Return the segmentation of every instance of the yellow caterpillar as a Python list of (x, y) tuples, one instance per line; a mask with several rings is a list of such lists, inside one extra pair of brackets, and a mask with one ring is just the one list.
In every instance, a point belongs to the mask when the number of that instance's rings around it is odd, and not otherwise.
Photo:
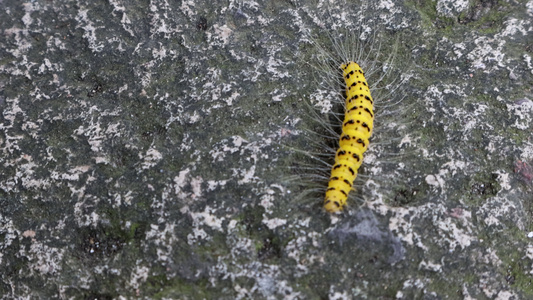
[(336, 153), (334, 163), (325, 196), (324, 207), (328, 212), (337, 212), (342, 210), (345, 204), (354, 181), (357, 176), (357, 172), (363, 161), (363, 154), (367, 150), (371, 133), (372, 135), (374, 114), (373, 109), (373, 100), (362, 69), (357, 63), (351, 61), (346, 64), (342, 64), (341, 67), (346, 85), (346, 94), (345, 115), (339, 142), (339, 148)]

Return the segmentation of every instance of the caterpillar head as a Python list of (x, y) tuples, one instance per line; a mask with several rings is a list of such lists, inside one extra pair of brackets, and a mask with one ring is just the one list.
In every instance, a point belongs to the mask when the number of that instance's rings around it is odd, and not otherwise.
[(324, 208), (327, 212), (331, 213), (335, 213), (339, 212), (343, 210), (343, 207), (346, 202), (346, 197), (343, 193), (342, 191), (330, 188), (326, 193), (324, 204)]
[(324, 203), (324, 208), (325, 208), (327, 212), (332, 213), (340, 212), (342, 209), (342, 208), (339, 201), (337, 200), (326, 199)]

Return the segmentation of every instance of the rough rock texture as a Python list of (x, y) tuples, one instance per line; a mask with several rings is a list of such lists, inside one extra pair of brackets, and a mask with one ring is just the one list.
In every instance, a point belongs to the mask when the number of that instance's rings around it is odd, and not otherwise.
[[(358, 1), (123, 1), (32, 1), (0, 0), (0, 293), (4, 299), (19, 298), (109, 299), (113, 298), (252, 299), (353, 299), (524, 299), (533, 297), (533, 232), (532, 220), (533, 152), (533, 1), (440, 0), (436, 1), (372, 1), (372, 5)], [(392, 147), (399, 153), (387, 153), (378, 142), (371, 150), (359, 181), (361, 202), (354, 201), (343, 215), (330, 216), (321, 211), (319, 201), (294, 197), (302, 191), (298, 184), (284, 179), (293, 176), (293, 146), (305, 150), (304, 129), (312, 123), (306, 102), (322, 92), (309, 65), (318, 48), (309, 39), (310, 34), (327, 45), (327, 36), (353, 28), (372, 34), (384, 53), (397, 46), (396, 66), (408, 80), (402, 86), (403, 101), (391, 108), (402, 147)]]

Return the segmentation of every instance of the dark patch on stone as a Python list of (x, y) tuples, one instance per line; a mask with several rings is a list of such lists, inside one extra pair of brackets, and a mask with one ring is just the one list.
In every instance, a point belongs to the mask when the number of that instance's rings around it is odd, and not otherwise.
[(477, 0), (474, 4), (470, 6), (467, 13), (463, 17), (459, 17), (459, 23), (466, 24), (480, 20), (484, 16), (492, 12), (490, 11), (497, 6), (499, 1), (497, 0)]
[(257, 253), (258, 259), (263, 260), (280, 258), (282, 253), (282, 247), (280, 238), (273, 231), (263, 224), (263, 213), (264, 209), (259, 207), (247, 209), (244, 213), (245, 216), (242, 222), (245, 226), (250, 238), (256, 241), (260, 240), (263, 244)]
[(207, 30), (208, 27), (207, 20), (205, 17), (200, 17), (197, 22), (196, 24), (196, 28), (203, 31)]
[(279, 240), (277, 237), (273, 236), (272, 237), (266, 238), (264, 239), (262, 248), (260, 249), (259, 250), (257, 255), (260, 260), (265, 260), (271, 258), (281, 258), (281, 247), (279, 244)]
[(101, 92), (102, 92), (103, 88), (102, 84), (98, 83), (95, 83), (93, 87), (87, 94), (88, 97), (93, 97), (97, 94)]
[(135, 151), (126, 147), (126, 144), (122, 143), (118, 143), (117, 145), (113, 145), (111, 151), (111, 163), (115, 166), (120, 168), (123, 167), (133, 167), (135, 163), (139, 162), (139, 157)]
[(498, 178), (498, 174), (491, 174), (490, 178), (486, 179), (477, 180), (472, 183), (470, 187), (470, 191), (473, 196), (488, 196), (488, 197), (496, 195), (500, 189), (497, 179)]
[(79, 231), (79, 250), (81, 253), (81, 257), (89, 259), (96, 259), (113, 256), (121, 251), (125, 243), (125, 238), (117, 233), (111, 227), (97, 226), (96, 228), (88, 227), (81, 228)]
[(416, 189), (412, 189), (402, 188), (395, 193), (394, 199), (391, 204), (395, 206), (401, 207), (408, 206), (413, 202), (415, 201), (415, 195), (418, 191)]
[(97, 294), (91, 293), (85, 297), (85, 300), (110, 300), (114, 299), (114, 296), (109, 294)]
[(153, 124), (149, 130), (142, 132), (142, 135), (143, 139), (148, 139), (148, 140), (152, 137), (156, 136), (160, 136), (164, 137), (166, 135), (167, 131), (166, 127), (164, 125), (158, 124)]

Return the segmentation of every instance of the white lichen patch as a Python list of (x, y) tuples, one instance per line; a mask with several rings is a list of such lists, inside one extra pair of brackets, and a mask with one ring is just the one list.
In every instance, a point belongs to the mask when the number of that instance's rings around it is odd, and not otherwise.
[(520, 159), (524, 161), (528, 161), (533, 160), (533, 143), (527, 143), (521, 148)]
[(14, 226), (13, 221), (5, 215), (0, 214), (0, 233), (4, 238), (0, 242), (0, 264), (4, 263), (3, 262), (4, 251), (12, 244), (14, 240), (16, 240), (20, 233)]
[(453, 49), (453, 51), (456, 57), (456, 59), (460, 59), (463, 56), (466, 49), (466, 45), (464, 42), (460, 42), (460, 43), (453, 44), (454, 51)]
[(214, 32), (208, 32), (208, 40), (210, 45), (213, 46), (223, 46), (229, 43), (231, 37), (233, 32), (233, 30), (225, 24), (223, 25), (217, 24), (213, 24), (213, 28)]
[[(43, 63), (39, 66), (38, 73), (40, 74), (44, 74), (48, 72), (58, 72), (63, 71), (63, 68), (61, 64), (57, 63), (52, 63), (48, 58), (44, 58)], [(45, 98), (50, 98), (45, 94), (40, 93), (41, 97)], [(36, 97), (38, 101), (40, 97)], [(33, 92), (32, 96), (36, 94)]]
[(268, 228), (272, 230), (278, 227), (285, 225), (287, 222), (287, 220), (279, 218), (267, 219), (269, 218), (263, 218), (263, 221), (262, 221)]
[(253, 286), (250, 290), (245, 290), (239, 286), (235, 288), (243, 298), (236, 297), (239, 299), (244, 299), (249, 298), (249, 296), (256, 293), (266, 298), (272, 298), (276, 296), (283, 296), (284, 299), (299, 299), (301, 293), (294, 290), (294, 289), (288, 281), (280, 278), (281, 270), (280, 266), (276, 265), (262, 264), (257, 262), (253, 262), (248, 264), (242, 265), (240, 271), (229, 274), (227, 272), (226, 266), (220, 265), (212, 269), (212, 275), (225, 274), (224, 278), (229, 278), (233, 281), (240, 277), (248, 279), (252, 279)]
[(425, 260), (421, 261), (419, 265), (419, 269), (422, 270), (436, 272), (441, 272), (442, 270), (442, 265), (440, 264), (429, 261), (423, 261)]
[(426, 286), (426, 282), (424, 282), (428, 280), (414, 279), (408, 279), (403, 282), (403, 288), (406, 289), (411, 288), (415, 288), (418, 290), (422, 290)]
[(65, 249), (51, 247), (41, 242), (37, 239), (32, 239), (31, 246), (30, 244), (29, 250), (21, 249), (19, 255), (30, 258), (30, 265), (33, 270), (41, 274), (48, 275), (52, 275), (57, 274), (62, 271), (61, 262), (65, 253)]
[[(95, 200), (96, 199), (90, 197), (86, 197), (86, 200), (77, 202), (74, 207), (74, 220), (78, 226), (92, 226), (96, 227), (100, 223), (102, 216), (94, 211), (88, 212), (94, 205), (98, 204), (99, 201)], [(86, 203), (90, 203), (89, 205)]]
[(118, 208), (122, 205), (131, 205), (133, 199), (134, 199), (133, 193), (132, 191), (128, 191), (124, 194), (118, 192), (114, 193), (110, 193), (110, 196), (112, 200), (112, 204), (114, 208)]
[(138, 260), (130, 276), (130, 280), (128, 283), (129, 286), (135, 289), (138, 289), (140, 285), (146, 281), (150, 273), (150, 270), (149, 266), (143, 265), (141, 264), (143, 260)]
[(226, 219), (224, 217), (220, 218), (216, 217), (213, 213), (216, 211), (214, 209), (209, 207), (210, 206), (206, 206), (203, 212), (191, 212), (190, 215), (193, 221), (193, 225), (195, 226), (199, 226), (204, 225), (209, 227), (212, 229), (217, 230), (221, 232), (223, 232), (222, 222)]
[(5, 121), (0, 125), (0, 130), (3, 131), (5, 136), (3, 141), (5, 145), (0, 149), (4, 155), (12, 154), (16, 151), (21, 150), (18, 144), (18, 141), (23, 139), (23, 134), (14, 134), (10, 132), (16, 119), (18, 115), (26, 119), (26, 113), (20, 108), (19, 103), (19, 98), (14, 98), (12, 99), (8, 98), (5, 100), (6, 104), (2, 113)]
[(494, 38), (490, 38), (486, 36), (482, 36), (475, 39), (474, 43), (477, 47), (471, 51), (467, 54), (467, 58), (471, 61), (471, 64), (474, 69), (482, 69), (486, 73), (494, 72), (500, 69), (505, 67), (504, 60), (505, 55), (503, 51), (503, 48), (506, 43), (504, 39)]
[(100, 42), (96, 35), (96, 31), (104, 27), (95, 26), (91, 19), (88, 15), (89, 9), (80, 9), (76, 18), (76, 19), (80, 25), (77, 25), (77, 28), (81, 27), (84, 31), (83, 37), (87, 40), (90, 49), (94, 52), (101, 52), (104, 48), (104, 43)]
[(522, 56), (524, 61), (525, 62), (527, 67), (530, 71), (531, 74), (533, 74), (533, 65), (531, 56), (527, 54), (525, 54)]
[[(514, 124), (509, 125), (521, 130), (526, 130), (531, 128), (533, 112), (533, 101), (527, 98), (521, 100), (513, 103), (506, 102), (507, 110), (511, 115), (516, 116)], [(498, 97), (498, 100), (503, 101), (505, 100), (501, 97)]]
[(467, 9), (468, 9), (469, 5), (469, 1), (467, 0), (439, 0), (436, 7), (438, 14), (442, 16), (449, 17), (454, 17), (456, 16)]
[[(446, 95), (449, 95), (449, 97), (466, 97), (466, 94), (464, 90), (464, 85), (435, 84), (437, 85), (430, 85), (424, 94), (423, 100), (425, 104), (425, 108), (431, 115), (430, 119), (426, 120), (427, 122), (434, 121), (437, 116), (435, 116), (437, 109), (445, 105), (447, 101)], [(445, 108), (449, 114), (453, 114), (457, 108), (453, 107), (445, 107)]]
[[(379, 9), (386, 9), (386, 12), (380, 13), (380, 18), (385, 25), (389, 28), (393, 28), (397, 30), (408, 27), (410, 23), (408, 19), (405, 16), (405, 11), (403, 6), (396, 5), (394, 1), (388, 0), (383, 0), (378, 2), (377, 7)], [(400, 23), (393, 18), (401, 18)]]
[(209, 180), (205, 183), (207, 183), (207, 191), (212, 191), (219, 187), (223, 187), (227, 184), (229, 180)]
[[(284, 193), (284, 189), (280, 186), (276, 184), (274, 184), (267, 188), (266, 188), (263, 194), (260, 198), (260, 200), (259, 205), (263, 207), (264, 207), (265, 211), (268, 215), (272, 213), (272, 208), (273, 208), (275, 204), (276, 196), (280, 194), (278, 192)], [(277, 191), (272, 188), (276, 188), (279, 190)]]
[[(110, 163), (106, 155), (102, 156), (102, 154), (107, 154), (106, 153), (103, 148), (103, 142), (109, 139), (120, 137), (122, 124), (120, 123), (109, 124), (108, 126), (102, 127), (102, 122), (91, 122), (91, 124), (87, 126), (81, 126), (74, 130), (74, 138), (79, 138), (79, 136), (83, 136), (87, 138), (87, 141), (91, 147), (91, 150), (96, 153), (94, 159), (99, 162), (106, 163)], [(108, 111), (100, 112), (100, 109), (94, 106), (89, 109), (88, 113), (90, 116), (91, 112), (96, 112), (100, 114), (99, 118), (102, 118), (104, 116), (113, 116), (118, 114), (118, 110), (114, 111)]]
[(499, 183), (503, 190), (511, 190), (512, 186), (511, 185), (511, 181), (510, 174), (502, 170), (498, 170), (493, 173), (498, 175), (497, 179)]
[(211, 240), (211, 235), (203, 229), (207, 227), (220, 232), (224, 232), (223, 223), (226, 218), (224, 217), (218, 217), (214, 214), (216, 211), (215, 209), (208, 206), (206, 206), (203, 212), (188, 212), (193, 221), (193, 225), (192, 232), (188, 234), (188, 241), (189, 245), (193, 245), (197, 243), (201, 240)]
[(519, 32), (522, 36), (526, 36), (529, 32), (533, 31), (533, 28), (531, 27), (526, 28), (526, 26), (531, 25), (531, 21), (521, 20), (519, 20), (515, 18), (510, 18), (504, 22), (505, 27), (503, 31), (497, 35), (502, 37), (511, 36), (515, 35)]
[(348, 292), (346, 291), (341, 292), (337, 291), (335, 291), (335, 286), (331, 286), (330, 289), (328, 296), (328, 299), (341, 300), (347, 300), (352, 298)]
[(271, 145), (273, 141), (271, 137), (262, 137), (262, 140), (250, 142), (239, 136), (234, 136), (229, 139), (225, 139), (218, 143), (210, 152), (214, 162), (223, 162), (226, 158), (228, 154), (240, 154), (244, 159), (249, 167), (245, 168), (241, 167), (237, 168), (229, 168), (232, 172), (231, 178), (236, 181), (239, 185), (243, 185), (253, 183), (259, 179), (256, 174), (256, 163), (260, 160), (269, 158), (268, 153), (263, 152), (264, 147)]
[(240, 186), (241, 185), (250, 183), (259, 179), (255, 174), (255, 173), (256, 165), (252, 166), (248, 169), (238, 169), (234, 168), (232, 169), (233, 173), (232, 177), (237, 178), (239, 178), (237, 182)]
[(313, 255), (308, 255), (302, 252), (302, 249), (306, 249), (317, 248), (319, 244), (318, 242), (322, 235), (322, 233), (314, 232), (310, 231), (303, 235), (299, 236), (288, 243), (285, 248), (284, 252), (287, 253), (287, 256), (294, 260), (297, 265), (295, 276), (302, 276), (308, 273), (310, 266), (316, 262), (322, 262), (323, 264), (324, 257)]
[(512, 220), (517, 227), (521, 230), (525, 229), (524, 221), (520, 216), (521, 207), (517, 207), (517, 203), (509, 200), (510, 196), (517, 192), (516, 190), (512, 190), (508, 193), (504, 194), (500, 194), (494, 197), (488, 199), (479, 207), (477, 212), (479, 221), (480, 219), (485, 225), (493, 230), (502, 230), (502, 220)]
[[(202, 184), (203, 186), (204, 179), (198, 176), (191, 176), (191, 168), (185, 168), (184, 170), (180, 171), (178, 176), (175, 176), (173, 180), (174, 184), (171, 189), (180, 201), (181, 200), (184, 204), (187, 204), (198, 199), (202, 197), (203, 193)], [(163, 199), (167, 201), (170, 196), (165, 191)]]
[(31, 13), (38, 10), (40, 7), (38, 3), (24, 3), (23, 5), (25, 13), (21, 20), (26, 27), (30, 26), (34, 21), (35, 20), (31, 17)]
[(229, 144), (229, 141), (223, 141), (223, 144), (221, 148), (211, 150), (210, 153), (214, 161), (221, 161), (225, 158), (226, 152), (231, 153), (236, 153), (236, 152), (241, 150), (241, 147), (245, 144), (249, 142), (239, 136), (234, 136), (233, 135), (231, 144)]
[(310, 95), (310, 98), (313, 103), (320, 111), (323, 114), (329, 113), (333, 107), (333, 104), (331, 99), (336, 99), (340, 96), (335, 92), (329, 91), (321, 89), (317, 90), (317, 91)]
[(66, 173), (54, 171), (51, 173), (50, 178), (57, 180), (78, 181), (80, 180), (80, 175), (84, 174), (90, 170), (92, 166), (88, 165), (82, 165), (71, 168)]
[(142, 169), (147, 169), (151, 168), (157, 164), (163, 157), (162, 153), (161, 153), (152, 145), (146, 152), (144, 156), (139, 153), (139, 158), (143, 160), (142, 167)]
[[(239, 236), (239, 233), (232, 230), (228, 228), (228, 235), (231, 235), (227, 240), (227, 242), (231, 245), (231, 251), (230, 249), (231, 257), (235, 260), (239, 260), (237, 259), (244, 257), (242, 256), (249, 257), (255, 255), (256, 250), (256, 246), (254, 240), (247, 238)], [(234, 233), (235, 237), (232, 236)]]
[(273, 77), (274, 78), (281, 79), (290, 76), (288, 72), (286, 71), (281, 70), (285, 70), (288, 63), (278, 59), (274, 59), (273, 57), (270, 57), (266, 65), (266, 69)]
[(483, 295), (487, 297), (492, 299), (503, 300), (508, 300), (521, 299), (518, 294), (512, 291), (500, 289), (501, 288), (497, 288), (497, 280), (494, 275), (489, 272), (483, 272), (480, 277), (478, 285), (481, 289), (483, 293)]
[(447, 162), (441, 167), (447, 169), (451, 174), (451, 176), (455, 176), (458, 174), (465, 174), (467, 164), (465, 161), (457, 160), (452, 160)]
[(442, 173), (436, 174), (431, 174), (426, 176), (425, 179), (426, 183), (433, 187), (441, 189), (443, 191), (444, 191), (446, 187), (446, 183), (442, 175), (444, 175), (448, 172), (445, 170), (441, 170)]
[[(474, 235), (473, 226), (471, 218), (471, 212), (459, 207), (449, 210), (442, 204), (429, 203), (415, 207), (405, 208), (398, 207), (394, 208), (381, 204), (377, 201), (370, 204), (373, 209), (382, 213), (392, 213), (389, 223), (389, 229), (404, 242), (411, 246), (415, 246), (425, 251), (429, 250), (428, 245), (433, 244), (438, 245), (450, 253), (458, 250), (463, 250), (470, 246), (477, 239)], [(413, 228), (413, 224), (418, 224), (422, 222), (429, 222), (431, 228), (436, 231), (436, 235), (432, 240), (425, 239)]]
[(176, 224), (172, 223), (165, 222), (165, 220), (160, 220), (164, 223), (157, 225), (159, 224), (150, 224), (150, 228), (146, 233), (146, 241), (149, 241), (150, 243), (145, 244), (145, 250), (147, 250), (151, 247), (155, 247), (157, 254), (157, 261), (164, 264), (172, 263), (172, 257), (175, 250), (174, 246), (181, 242), (176, 235)]
[(460, 228), (453, 218), (444, 218), (437, 223), (438, 228), (439, 232), (443, 234), (443, 238), (438, 243), (447, 247), (449, 252), (454, 252), (458, 246), (462, 250), (471, 245), (472, 241), (478, 240), (471, 234), (473, 233), (468, 223), (460, 225), (466, 225), (466, 227)]
[[(45, 188), (50, 186), (50, 182), (46, 179), (36, 178), (36, 168), (39, 166), (34, 162), (32, 157), (28, 155), (23, 155), (23, 157), (19, 164), (15, 174), (12, 179), (15, 182), (21, 182), (24, 187), (28, 189), (39, 188)], [(26, 161), (25, 163), (22, 161)]]
[(120, 0), (109, 0), (110, 3), (113, 7), (112, 15), (114, 16), (118, 15), (116, 14), (121, 12), (122, 16), (120, 23), (122, 24), (122, 28), (132, 36), (136, 36), (135, 35), (132, 29), (132, 24), (131, 20), (127, 14), (126, 13), (126, 6), (123, 5)]

